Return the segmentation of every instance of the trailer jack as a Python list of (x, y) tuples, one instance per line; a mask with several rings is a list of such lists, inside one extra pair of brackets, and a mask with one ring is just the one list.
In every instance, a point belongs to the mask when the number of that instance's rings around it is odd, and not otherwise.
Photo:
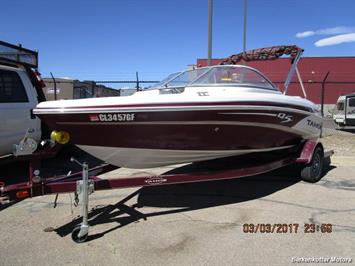
[(81, 195), (82, 207), (82, 216), (83, 220), (81, 224), (75, 227), (72, 232), (72, 238), (75, 242), (80, 243), (85, 242), (88, 236), (89, 231), (88, 214), (89, 195), (94, 192), (94, 182), (88, 178), (89, 174), (89, 170), (87, 162), (81, 163), (72, 156), (71, 161), (79, 164), (82, 168), (82, 180), (78, 180), (76, 183), (76, 194)]

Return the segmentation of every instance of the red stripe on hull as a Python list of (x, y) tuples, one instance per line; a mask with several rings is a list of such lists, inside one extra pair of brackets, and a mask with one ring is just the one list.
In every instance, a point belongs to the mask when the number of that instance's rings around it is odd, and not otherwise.
[(64, 110), (67, 109), (82, 109), (105, 108), (129, 108), (164, 107), (180, 107), (203, 106), (241, 106), (245, 105), (252, 106), (262, 106), (279, 107), (292, 108), (305, 111), (312, 111), (308, 108), (303, 106), (273, 102), (249, 102), (212, 102), (178, 103), (167, 103), (145, 104), (134, 104), (112, 105), (100, 105), (86, 106), (60, 107), (52, 107), (38, 108), (38, 110), (45, 109), (51, 110), (56, 109)]
[[(130, 121), (121, 121), (128, 123), (145, 122), (143, 123), (158, 122), (199, 122), (203, 121), (208, 122), (212, 121), (225, 122), (235, 122), (266, 123), (290, 127), (294, 125), (307, 116), (307, 115), (294, 112), (284, 111), (256, 110), (252, 110), (211, 110), (189, 111), (157, 111), (153, 110), (148, 112), (132, 112), (129, 114), (134, 114), (134, 120)], [(92, 120), (93, 116), (98, 117), (98, 114), (106, 114), (125, 113), (118, 110), (117, 112), (113, 113), (102, 112), (96, 113), (54, 114), (43, 114), (37, 115), (53, 128), (57, 127), (57, 124), (69, 122), (71, 123), (80, 122), (97, 122)], [(109, 121), (105, 120), (100, 122), (119, 123), (118, 121)], [(290, 121), (285, 121), (286, 116), (290, 117)]]

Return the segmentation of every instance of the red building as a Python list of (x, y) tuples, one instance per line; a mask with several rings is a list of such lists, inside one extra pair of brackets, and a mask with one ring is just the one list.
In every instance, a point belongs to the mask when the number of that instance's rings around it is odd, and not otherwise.
[[(303, 57), (298, 64), (298, 68), (307, 94), (307, 98), (316, 103), (317, 104), (321, 104), (322, 83), (329, 71), (329, 74), (324, 84), (325, 85), (324, 94), (325, 114), (327, 114), (327, 110), (332, 109), (337, 100), (340, 95), (355, 93), (355, 57)], [(283, 90), (284, 89), (283, 84), (289, 71), (291, 62), (289, 58), (280, 58), (275, 60), (259, 61), (255, 61), (247, 62), (246, 64), (257, 69), (263, 73)], [(303, 96), (302, 91), (295, 74), (291, 83), (287, 94)], [(197, 59), (197, 66), (202, 67), (207, 65), (207, 59)], [(213, 59), (211, 64), (218, 64), (224, 59)]]

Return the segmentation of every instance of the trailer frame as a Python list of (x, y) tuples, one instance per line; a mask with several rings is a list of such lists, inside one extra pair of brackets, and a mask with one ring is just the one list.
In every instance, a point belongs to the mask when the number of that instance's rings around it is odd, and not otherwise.
[[(110, 171), (118, 167), (106, 164), (97, 166), (90, 169), (86, 162), (82, 163), (71, 157), (71, 161), (79, 164), (82, 168), (81, 172), (77, 172), (66, 176), (52, 177), (43, 179), (37, 176), (38, 172), (38, 159), (34, 159), (30, 160), (28, 181), (16, 184), (6, 186), (0, 183), (0, 197), (6, 197), (10, 200), (19, 200), (31, 197), (54, 194), (74, 192), (81, 195), (82, 205), (82, 213), (83, 221), (80, 225), (75, 227), (72, 232), (72, 237), (74, 241), (79, 243), (86, 241), (89, 230), (88, 215), (89, 195), (95, 191), (113, 189), (136, 187), (157, 186), (173, 184), (186, 183), (232, 179), (262, 174), (292, 164), (297, 164), (301, 166), (301, 179), (310, 182), (317, 182), (322, 176), (320, 175), (316, 177), (302, 176), (304, 169), (308, 169), (305, 174), (312, 175), (312, 170), (317, 169), (316, 173), (324, 173), (324, 165), (330, 164), (330, 157), (335, 152), (331, 151), (324, 152), (322, 144), (318, 141), (314, 140), (308, 140), (303, 143), (295, 153), (291, 153), (287, 156), (280, 157), (260, 162), (251, 162), (240, 167), (218, 170), (204, 170), (197, 172), (190, 172), (178, 174), (166, 174), (130, 177), (124, 177), (124, 176), (107, 179), (99, 178), (98, 174)], [(315, 157), (320, 158), (322, 163), (318, 161), (313, 162)]]

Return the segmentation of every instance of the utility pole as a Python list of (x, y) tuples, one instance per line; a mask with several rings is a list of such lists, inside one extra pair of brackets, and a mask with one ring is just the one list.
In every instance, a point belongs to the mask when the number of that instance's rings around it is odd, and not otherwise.
[(244, 17), (243, 34), (243, 53), (247, 52), (246, 51), (246, 40), (247, 28), (246, 30), (247, 26), (247, 8), (248, 0), (244, 0)]
[(208, 0), (208, 66), (212, 65), (211, 64), (212, 54), (212, 25), (213, 7), (213, 0)]

